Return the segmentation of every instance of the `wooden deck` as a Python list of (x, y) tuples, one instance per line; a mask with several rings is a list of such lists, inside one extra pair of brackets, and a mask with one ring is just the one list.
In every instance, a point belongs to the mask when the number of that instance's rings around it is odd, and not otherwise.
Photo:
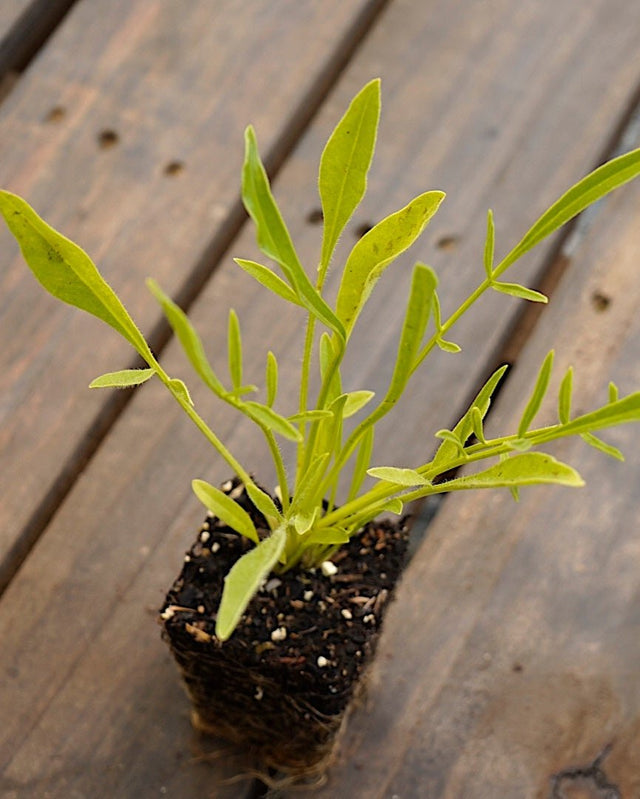
[[(316, 170), (323, 143), (350, 98), (372, 76), (382, 77), (383, 115), (368, 197), (346, 232), (343, 252), (361, 229), (430, 187), (446, 190), (448, 199), (412, 255), (436, 267), (449, 308), (479, 281), (486, 208), (495, 210), (498, 250), (505, 253), (548, 203), (607, 156), (639, 145), (640, 4), (626, 0), (556, 0), (552, 3), (397, 0), (191, 0), (185, 3), (150, 0), (9, 0), (0, 6), (0, 186), (24, 195), (44, 217), (90, 252), (174, 374), (190, 376), (143, 282), (150, 274), (186, 306), (215, 357), (215, 342), (224, 340), (228, 305), (238, 310), (250, 359), (244, 368), (258, 380), (267, 347), (280, 354), (283, 383), (295, 373), (301, 322), (233, 266), (231, 254), (254, 258), (257, 249), (238, 200), (243, 127), (253, 122), (284, 214), (305, 261), (313, 263), (318, 246)], [(35, 283), (3, 228), (0, 244), (0, 799), (149, 799), (153, 797), (247, 799), (265, 794), (256, 780), (229, 781), (239, 770), (226, 749), (198, 739), (189, 727), (188, 706), (153, 617), (200, 522), (201, 508), (190, 492), (192, 476), (221, 483), (227, 472), (158, 384), (131, 393), (90, 392), (85, 387), (95, 375), (131, 364), (127, 347), (93, 320), (50, 299)], [(623, 466), (577, 441), (556, 450), (588, 480), (586, 489), (539, 488), (524, 492), (519, 506), (500, 493), (445, 498), (428, 528), (420, 517), (415, 528), (423, 536), (388, 618), (365, 704), (355, 710), (326, 784), (307, 796), (397, 799), (638, 799), (640, 789), (640, 428), (615, 429), (606, 437), (628, 455)], [(505, 360), (515, 365), (490, 420), (499, 428), (514, 424), (544, 353), (556, 347), (558, 376), (569, 363), (576, 368), (575, 404), (584, 411), (602, 401), (611, 378), (626, 392), (640, 388), (640, 183), (614, 193), (581, 223), (542, 246), (518, 268), (517, 279), (551, 292), (552, 301), (539, 317), (521, 303), (495, 295), (455, 331), (463, 353), (434, 358), (399, 411), (401, 424), (384, 426), (379, 443), (385, 462), (418, 463), (434, 448), (433, 430), (451, 425), (492, 367)], [(400, 328), (408, 282), (401, 267), (373, 293), (370, 315), (378, 334), (373, 344), (361, 341), (352, 365), (354, 386), (383, 390)], [(225, 441), (259, 473), (267, 464), (244, 425), (203, 393), (195, 401)]]

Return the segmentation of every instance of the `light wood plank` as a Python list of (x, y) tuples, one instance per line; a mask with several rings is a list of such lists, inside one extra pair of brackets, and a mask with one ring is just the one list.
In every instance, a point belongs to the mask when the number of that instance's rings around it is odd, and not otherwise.
[[(524, 491), (517, 507), (506, 492), (449, 497), (406, 575), (387, 623), (366, 706), (354, 715), (329, 782), (317, 798), (351, 794), (377, 797), (523, 797), (606, 796), (633, 797), (640, 793), (638, 764), (640, 696), (637, 673), (640, 651), (640, 559), (639, 530), (640, 429), (638, 425), (610, 431), (602, 436), (627, 453), (626, 465), (610, 459), (578, 440), (554, 448), (556, 456), (578, 467), (588, 485), (583, 489), (536, 488)], [(569, 268), (499, 400), (493, 416), (492, 431), (515, 428), (542, 359), (551, 346), (557, 350), (555, 378), (539, 424), (554, 423), (558, 382), (569, 364), (575, 367), (574, 413), (585, 412), (606, 400), (608, 379), (616, 380), (624, 394), (640, 387), (640, 284), (638, 280), (640, 187), (636, 183), (604, 204)], [(587, 774), (599, 757), (600, 784)]]
[[(372, 184), (373, 198), (354, 222), (353, 228), (403, 204), (411, 194), (438, 185), (451, 191), (450, 210), (419, 255), (455, 272), (444, 291), (457, 296), (479, 279), (486, 197), (500, 189), (500, 207), (494, 203), (501, 232), (523, 230), (532, 219), (531, 196), (542, 206), (586, 170), (606, 142), (632, 89), (636, 75), (634, 37), (640, 22), (625, 3), (616, 8), (592, 0), (576, 20), (574, 3), (558, 3), (535, 14), (509, 3), (462, 7), (437, 9), (428, 15), (419, 2), (391, 5), (275, 185), (292, 229), (306, 261), (313, 262), (319, 232), (304, 221), (314, 206), (315, 171), (321, 143), (350, 96), (375, 72), (382, 73), (385, 86), (385, 123)], [(149, 384), (134, 399), (0, 603), (0, 637), (7, 643), (0, 656), (23, 668), (14, 676), (1, 734), (11, 780), (54, 780), (47, 772), (47, 753), (63, 749), (63, 763), (86, 763), (77, 779), (86, 785), (97, 779), (102, 766), (91, 758), (92, 744), (114, 758), (127, 744), (127, 717), (115, 693), (126, 669), (154, 672), (160, 645), (143, 607), (159, 603), (200, 515), (187, 487), (193, 475), (221, 481), (226, 475), (157, 386)], [(260, 379), (259, 365), (267, 345), (290, 355), (283, 367), (283, 379), (290, 377), (297, 359), (292, 340), (298, 323), (227, 263), (216, 275), (192, 314), (220, 365), (225, 320), (219, 304), (232, 296), (242, 319), (246, 343), (256, 348), (246, 367)], [(458, 338), (470, 351), (450, 360), (441, 381), (459, 380), (461, 399), (484, 369), (511, 316), (488, 302), (479, 320), (484, 346), (471, 352), (472, 330), (463, 328)], [(376, 388), (385, 381), (374, 373), (378, 361), (395, 348), (406, 282), (392, 279), (375, 291), (373, 310), (384, 308), (384, 333), (374, 346), (359, 347), (354, 377)], [(256, 452), (256, 439), (197, 392), (197, 402), (226, 441), (245, 459)], [(404, 408), (424, 405), (419, 424), (430, 430), (452, 421), (451, 400), (435, 393), (427, 375), (418, 384), (418, 398)], [(102, 719), (81, 739), (73, 731), (81, 714), (79, 703), (92, 703), (104, 695), (114, 696), (107, 742)], [(389, 458), (418, 457), (431, 440), (419, 442), (414, 425), (384, 434)], [(147, 688), (148, 706), (135, 714), (142, 725), (154, 706), (182, 714), (186, 706), (167, 694), (167, 684), (160, 680)], [(97, 672), (93, 664), (113, 650), (126, 651), (136, 652), (117, 674)], [(78, 627), (54, 628), (53, 620), (72, 604), (79, 609)], [(135, 740), (149, 762), (165, 754), (156, 737)], [(545, 65), (537, 91), (519, 92), (518, 81)], [(506, 119), (497, 143), (478, 134), (494, 118)], [(453, 232), (461, 238), (455, 254), (435, 247), (439, 236)], [(422, 61), (426, 51), (441, 68), (418, 76), (411, 65)], [(166, 354), (169, 371), (187, 374), (174, 347)], [(249, 233), (234, 245), (234, 254), (252, 256)], [(408, 117), (419, 130), (403, 126), (394, 138), (391, 122)], [(544, 251), (527, 267), (530, 276), (544, 259)], [(507, 17), (513, 26), (508, 37), (499, 23)], [(264, 456), (253, 461), (259, 474), (265, 470)], [(570, 115), (558, 116), (561, 105), (571, 107)], [(77, 629), (82, 630), (83, 647), (76, 645)], [(447, 117), (446, 136), (437, 120)], [(133, 606), (135, 624), (125, 623)], [(522, 152), (528, 155), (525, 165), (516, 162)], [(453, 228), (453, 218), (469, 221)], [(178, 795), (190, 797), (188, 786)], [(50, 663), (45, 675), (40, 664)]]
[[(142, 280), (152, 272), (170, 293), (193, 296), (243, 218), (238, 203), (238, 176), (243, 154), (242, 130), (250, 119), (259, 126), (262, 151), (275, 162), (304, 119), (367, 19), (378, 8), (378, 0), (296, 2), (277, 0), (171, 3), (142, 0), (87, 0), (77, 5), (0, 110), (0, 185), (23, 195), (53, 224), (88, 250), (120, 292), (143, 331), (153, 331), (161, 317)], [(132, 360), (126, 346), (114, 337), (100, 337), (92, 321), (46, 297), (26, 269), (5, 229), (0, 232), (0, 369), (3, 397), (0, 413), (0, 473), (5, 474), (0, 491), (0, 587), (9, 578), (87, 458), (124, 398), (84, 390), (91, 377)]]

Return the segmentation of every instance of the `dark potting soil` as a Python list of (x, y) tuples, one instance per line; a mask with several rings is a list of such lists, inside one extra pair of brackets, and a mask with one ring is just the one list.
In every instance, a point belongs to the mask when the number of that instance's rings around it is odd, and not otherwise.
[[(375, 648), (383, 613), (404, 565), (408, 536), (405, 524), (372, 523), (333, 556), (336, 569), (294, 570), (281, 575), (271, 575), (250, 603), (239, 626), (224, 644), (215, 638), (215, 621), (225, 577), (236, 560), (254, 545), (215, 518), (208, 518), (185, 558), (181, 574), (171, 588), (161, 612), (165, 635), (181, 668), (194, 705), (197, 726), (244, 744), (271, 765), (292, 770), (304, 770), (301, 764), (307, 757), (314, 758), (311, 741), (317, 742), (319, 753), (327, 748)], [(225, 486), (233, 498), (251, 514), (259, 532), (267, 527), (263, 518), (255, 509), (241, 486), (229, 483)], [(307, 737), (300, 726), (315, 726)]]

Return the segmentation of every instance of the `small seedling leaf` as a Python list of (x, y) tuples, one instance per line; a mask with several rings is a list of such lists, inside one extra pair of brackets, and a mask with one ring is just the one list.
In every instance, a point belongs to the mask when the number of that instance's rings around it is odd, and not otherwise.
[(347, 393), (343, 413), (343, 418), (348, 418), (354, 415), (362, 409), (367, 404), (368, 404), (375, 395), (375, 392), (367, 390), (359, 390)]
[(146, 382), (156, 373), (155, 369), (146, 368), (144, 369), (128, 369), (104, 374), (94, 379), (89, 386), (91, 388), (128, 388), (137, 386)]
[(302, 435), (290, 421), (276, 412), (271, 407), (252, 401), (246, 401), (241, 403), (240, 408), (248, 416), (260, 424), (291, 441), (298, 442), (302, 441)]
[(442, 484), (443, 491), (521, 486), (551, 483), (577, 487), (584, 485), (583, 480), (573, 468), (544, 453), (525, 453), (512, 456), (478, 473), (454, 479)]
[(266, 402), (267, 406), (272, 407), (276, 399), (278, 388), (278, 365), (276, 357), (272, 351), (268, 351), (267, 355), (265, 379), (266, 385), (267, 398)]
[(501, 293), (529, 301), (543, 303), (548, 303), (548, 297), (542, 293), (515, 283), (511, 283), (492, 281), (492, 288)]
[(363, 435), (359, 444), (356, 457), (349, 494), (349, 500), (353, 499), (358, 493), (363, 483), (370, 465), (374, 442), (375, 428), (371, 425)]
[(333, 416), (332, 412), (328, 410), (318, 409), (312, 409), (307, 411), (295, 414), (287, 417), (290, 422), (295, 423), (304, 422), (302, 423), (321, 421), (319, 420), (330, 418)]
[(284, 549), (286, 541), (286, 528), (281, 525), (267, 538), (262, 541), (238, 560), (227, 575), (224, 582), (224, 588), (216, 622), (216, 636), (221, 641), (227, 640), (237, 625), (249, 602), (258, 590), (261, 583), (278, 561)]
[(203, 503), (205, 507), (219, 518), (225, 524), (240, 534), (246, 537), (255, 543), (259, 541), (258, 534), (249, 514), (232, 498), (216, 487), (203, 480), (196, 479), (192, 481), (192, 488), (197, 498)]
[(249, 274), (267, 289), (289, 302), (299, 306), (303, 305), (289, 285), (279, 277), (269, 268), (261, 264), (254, 261), (238, 258), (234, 258), (235, 263), (239, 265), (243, 270)]
[(380, 80), (376, 79), (368, 83), (356, 96), (328, 140), (321, 158), (319, 173), (319, 189), (322, 206), (324, 222), (321, 263), (324, 271), (328, 265), (339, 237), (365, 193), (367, 182), (367, 175), (373, 156), (380, 112)]
[(547, 354), (539, 371), (533, 391), (524, 411), (518, 427), (518, 436), (522, 437), (527, 432), (541, 405), (548, 388), (550, 378), (553, 365), (554, 352), (552, 350)]
[(248, 495), (256, 509), (262, 514), (272, 530), (276, 528), (282, 521), (282, 516), (272, 498), (255, 484), (249, 483), (245, 486)]
[(170, 390), (179, 400), (188, 405), (193, 405), (193, 401), (187, 386), (181, 379), (173, 378), (168, 380), (167, 384)]
[(306, 545), (316, 544), (325, 546), (340, 545), (348, 542), (350, 538), (346, 530), (336, 527), (329, 527), (327, 528), (321, 528), (313, 530), (306, 535), (305, 540)]
[(484, 266), (487, 277), (492, 280), (495, 245), (495, 229), (492, 211), (489, 209), (487, 213), (487, 227), (484, 251)]
[(379, 222), (356, 243), (346, 262), (336, 302), (337, 315), (349, 333), (377, 281), (381, 276), (386, 267), (415, 241), (438, 208), (444, 197), (443, 192), (433, 191), (419, 195), (404, 208)]
[(617, 460), (621, 461), (625, 460), (623, 453), (616, 447), (607, 443), (590, 433), (584, 433), (580, 436), (587, 444)]
[(288, 231), (273, 197), (266, 172), (259, 156), (255, 134), (250, 125), (245, 132), (245, 157), (242, 176), (242, 195), (245, 208), (255, 223), (258, 245), (265, 254), (279, 264), (289, 284), (300, 302), (318, 319), (334, 331), (340, 339), (345, 340), (345, 331), (343, 325), (312, 284), (301, 265)]
[(382, 510), (398, 515), (402, 514), (404, 508), (404, 504), (400, 498), (393, 498), (383, 505)]
[(103, 278), (87, 254), (78, 246), (44, 222), (24, 200), (10, 192), (0, 191), (0, 212), (11, 232), (17, 240), (25, 260), (35, 276), (47, 291), (60, 300), (87, 312), (107, 323), (129, 342), (149, 365), (153, 365), (155, 360), (142, 334), (111, 287)]
[(401, 486), (408, 487), (426, 486), (430, 484), (426, 479), (415, 470), (406, 468), (386, 467), (375, 467), (368, 469), (367, 473), (374, 478)]
[(573, 375), (573, 369), (569, 367), (564, 376), (560, 385), (558, 397), (558, 416), (561, 424), (566, 424), (570, 421)]
[(224, 387), (215, 374), (206, 356), (201, 339), (185, 313), (161, 288), (155, 280), (147, 279), (147, 286), (160, 305), (193, 368), (202, 380), (216, 395), (221, 396), (225, 393)]
[(228, 363), (229, 373), (232, 383), (234, 393), (239, 393), (242, 388), (243, 365), (242, 344), (241, 334), (239, 322), (237, 315), (233, 309), (229, 310), (228, 327)]
[(592, 172), (573, 186), (564, 194), (538, 219), (521, 240), (500, 264), (496, 270), (496, 274), (501, 274), (512, 264), (541, 241), (589, 206), (613, 190), (636, 177), (640, 172), (640, 149), (636, 149), (609, 161)]

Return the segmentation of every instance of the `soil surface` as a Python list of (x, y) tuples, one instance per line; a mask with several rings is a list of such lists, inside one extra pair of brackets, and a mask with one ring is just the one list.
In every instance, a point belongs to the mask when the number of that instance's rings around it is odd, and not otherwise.
[[(340, 725), (341, 718), (374, 651), (383, 614), (404, 564), (408, 537), (406, 526), (381, 522), (370, 525), (332, 556), (336, 569), (297, 570), (270, 576), (250, 603), (241, 622), (228, 641), (221, 644), (215, 636), (215, 622), (225, 576), (237, 559), (254, 545), (215, 518), (208, 517), (186, 557), (181, 573), (169, 592), (161, 612), (164, 629), (193, 700), (200, 727), (248, 745), (260, 753), (265, 735), (270, 753), (265, 759), (286, 769), (274, 752), (278, 747), (297, 750), (292, 759), (304, 758), (310, 744), (299, 728), (317, 723), (320, 729), (311, 735), (322, 750)], [(267, 528), (264, 519), (255, 509), (241, 486), (225, 484), (230, 495), (252, 515), (257, 528)]]

